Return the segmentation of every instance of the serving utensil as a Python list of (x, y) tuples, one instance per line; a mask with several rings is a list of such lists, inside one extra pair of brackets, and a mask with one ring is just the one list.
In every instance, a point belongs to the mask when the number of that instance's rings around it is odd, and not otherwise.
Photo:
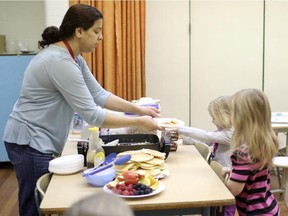
[(88, 175), (93, 175), (102, 171), (113, 166), (114, 165), (122, 165), (129, 161), (131, 159), (131, 155), (129, 154), (124, 155), (116, 159), (117, 155), (114, 153), (112, 153), (106, 157), (103, 163), (93, 168), (88, 169), (83, 172), (83, 177), (87, 176)]

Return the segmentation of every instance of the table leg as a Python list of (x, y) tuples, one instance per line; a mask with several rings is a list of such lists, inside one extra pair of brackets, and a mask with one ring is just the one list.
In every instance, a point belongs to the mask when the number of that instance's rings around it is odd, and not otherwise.
[(275, 167), (274, 169), (276, 169), (277, 179), (278, 177), (279, 188), (282, 188), (281, 175), (280, 177), (281, 173), (280, 175), (280, 171), (279, 167)]
[(210, 208), (208, 207), (204, 208), (202, 208), (202, 216), (211, 216), (212, 215), (213, 216), (215, 212), (212, 211), (210, 215)]
[(284, 198), (284, 202), (286, 207), (288, 208), (288, 190), (287, 192), (288, 188), (288, 168), (283, 168), (283, 176), (285, 179)]
[(288, 132), (284, 133), (286, 134), (286, 150), (285, 154), (288, 155)]

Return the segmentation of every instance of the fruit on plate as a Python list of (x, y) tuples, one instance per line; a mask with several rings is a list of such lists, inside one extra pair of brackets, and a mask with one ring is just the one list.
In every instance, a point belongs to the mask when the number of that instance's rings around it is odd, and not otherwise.
[(160, 185), (159, 181), (152, 176), (148, 174), (143, 175), (132, 171), (124, 171), (122, 174), (118, 175), (116, 179), (113, 181), (107, 184), (107, 187), (111, 189), (114, 193), (122, 195), (140, 195), (147, 194), (151, 193), (159, 187)]
[(125, 171), (122, 174), (122, 175), (124, 179), (124, 181), (126, 185), (131, 184), (133, 185), (134, 184), (138, 183), (139, 179), (143, 178), (142, 177), (142, 175), (137, 173), (135, 173), (131, 171), (127, 171), (129, 170)]
[(160, 183), (161, 182), (157, 181), (149, 187), (153, 188), (152, 189), (152, 190), (156, 190), (160, 185)]
[(137, 183), (133, 185), (131, 184), (125, 185), (127, 184), (117, 184), (114, 188), (113, 186), (112, 190), (114, 193), (127, 196), (132, 195), (140, 195), (149, 194), (153, 192), (153, 189), (150, 187), (146, 185), (139, 183)]

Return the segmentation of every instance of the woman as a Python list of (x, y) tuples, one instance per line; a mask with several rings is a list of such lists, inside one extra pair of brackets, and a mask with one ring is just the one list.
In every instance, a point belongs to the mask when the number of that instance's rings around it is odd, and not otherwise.
[[(139, 127), (147, 131), (161, 129), (151, 117), (159, 117), (159, 111), (152, 107), (141, 107), (120, 98), (104, 90), (94, 78), (81, 55), (82, 52), (93, 52), (103, 38), (102, 33), (102, 15), (96, 8), (86, 5), (77, 4), (69, 8), (59, 29), (52, 26), (45, 29), (42, 35), (43, 40), (39, 42), (39, 47), (43, 50), (32, 59), (25, 72), (20, 97), (16, 103), (8, 120), (3, 137), (9, 158), (16, 171), (19, 188), (19, 207), (20, 215), (34, 216), (38, 214), (35, 203), (33, 193), (37, 179), (48, 171), (49, 162), (54, 155), (60, 155), (67, 138), (74, 112), (78, 113), (88, 124), (108, 128), (132, 126)], [(111, 110), (136, 114), (140, 117), (128, 117), (110, 113), (102, 109), (103, 107)]]

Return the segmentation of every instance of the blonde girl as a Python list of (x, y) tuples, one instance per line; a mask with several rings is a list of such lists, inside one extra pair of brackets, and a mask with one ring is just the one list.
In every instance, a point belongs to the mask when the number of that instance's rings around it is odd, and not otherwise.
[(180, 127), (178, 131), (179, 135), (183, 137), (183, 143), (189, 144), (193, 144), (200, 141), (212, 146), (212, 152), (215, 157), (214, 159), (224, 166), (231, 166), (230, 157), (232, 153), (230, 150), (230, 146), (231, 140), (233, 133), (233, 129), (231, 125), (231, 113), (229, 103), (230, 96), (222, 96), (210, 102), (208, 109), (210, 115), (212, 119), (212, 123), (218, 128), (214, 131), (207, 131), (202, 129), (191, 127), (184, 126)]
[(232, 147), (235, 149), (231, 157), (232, 165), (232, 171), (228, 168), (223, 168), (223, 174), (230, 174), (227, 186), (236, 199), (236, 207), (240, 216), (249, 215), (259, 215), (263, 216), (270, 215), (280, 215), (278, 204), (270, 190), (270, 174), (269, 170), (272, 166), (272, 160), (278, 151), (278, 140), (271, 126), (271, 110), (267, 96), (262, 91), (255, 89), (247, 89), (237, 92), (233, 97), (231, 103), (232, 116), (231, 120), (235, 130), (232, 139)]
[(92, 195), (88, 197), (82, 199), (75, 203), (65, 212), (64, 216), (134, 216), (134, 212), (132, 210), (121, 197), (117, 197), (116, 195), (110, 194), (103, 191), (101, 192), (95, 193)]

